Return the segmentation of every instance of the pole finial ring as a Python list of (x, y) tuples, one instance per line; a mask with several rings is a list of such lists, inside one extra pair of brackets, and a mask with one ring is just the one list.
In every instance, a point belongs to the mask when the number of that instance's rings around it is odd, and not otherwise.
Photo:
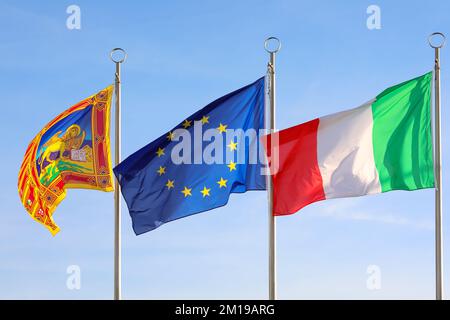
[[(446, 41), (446, 38), (444, 34), (440, 32), (435, 32), (431, 34), (430, 35), (428, 38), (428, 42), (431, 47), (436, 49), (437, 48), (441, 48), (445, 45)], [(441, 40), (440, 44), (438, 45), (433, 44), (432, 40), (435, 36), (439, 36), (439, 37)]]
[[(115, 48), (111, 50), (110, 55), (110, 59), (115, 63), (123, 63), (127, 58), (127, 54), (125, 50), (121, 48)], [(118, 59), (114, 57), (114, 53), (115, 53), (117, 52), (121, 53), (122, 58)]]
[[(270, 37), (265, 40), (264, 45), (265, 50), (269, 53), (277, 53), (281, 48), (281, 41), (276, 37)], [(270, 49), (269, 45), (271, 42), (276, 43), (276, 47), (274, 49)]]

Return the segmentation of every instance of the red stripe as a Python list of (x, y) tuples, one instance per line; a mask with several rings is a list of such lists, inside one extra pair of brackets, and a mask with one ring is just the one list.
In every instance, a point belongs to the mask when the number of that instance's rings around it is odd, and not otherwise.
[(97, 125), (96, 127), (98, 136), (99, 135), (102, 136), (105, 134), (105, 130), (104, 125), (105, 127), (105, 113), (103, 109), (99, 110), (95, 110), (96, 114), (97, 122), (96, 120)]
[(26, 199), (26, 200), (30, 199), (32, 204), (33, 204), (35, 199), (34, 194), (34, 187), (30, 186), (29, 191), (28, 199)]
[[(311, 121), (277, 132), (279, 143), (279, 164), (278, 171), (273, 176), (273, 190), (274, 194), (273, 215), (285, 215), (292, 214), (311, 203), (325, 199), (322, 179), (317, 160), (317, 132), (319, 124), (319, 118)], [(270, 141), (268, 141), (268, 148), (270, 148)], [(275, 139), (274, 134), (270, 138)]]
[(105, 167), (107, 163), (107, 161), (105, 155), (104, 148), (104, 144), (103, 142), (99, 142), (97, 146), (97, 154), (98, 166), (101, 167)]
[(65, 173), (63, 176), (63, 181), (66, 183), (89, 183), (89, 181), (91, 178), (91, 176), (80, 176), (75, 174), (69, 173)]
[(22, 181), (22, 182), (19, 186), (19, 191), (22, 195), (25, 188), (25, 186), (28, 181), (29, 176), (28, 175), (26, 170), (22, 171), (25, 173), (23, 180), (19, 180), (19, 182)]

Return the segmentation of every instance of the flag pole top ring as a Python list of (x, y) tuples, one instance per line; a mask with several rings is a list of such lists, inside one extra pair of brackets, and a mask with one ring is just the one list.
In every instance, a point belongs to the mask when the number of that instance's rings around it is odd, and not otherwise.
[[(270, 37), (265, 40), (264, 45), (265, 50), (269, 53), (277, 53), (281, 48), (281, 41), (276, 37)], [(276, 43), (276, 47), (274, 49), (270, 49), (269, 44), (271, 43)]]
[[(111, 50), (110, 55), (110, 59), (115, 63), (123, 63), (127, 58), (127, 54), (125, 50), (121, 48), (115, 48)], [(115, 53), (117, 52), (121, 53), (122, 58), (120, 59), (114, 58), (114, 53)]]
[[(445, 45), (446, 41), (446, 38), (444, 34), (440, 32), (435, 32), (431, 34), (430, 35), (428, 38), (428, 42), (431, 47), (436, 49), (437, 48), (441, 48)], [(439, 36), (441, 39), (441, 41), (439, 45), (436, 45), (432, 43), (432, 40), (435, 36)], [(435, 37), (437, 38), (439, 37)]]

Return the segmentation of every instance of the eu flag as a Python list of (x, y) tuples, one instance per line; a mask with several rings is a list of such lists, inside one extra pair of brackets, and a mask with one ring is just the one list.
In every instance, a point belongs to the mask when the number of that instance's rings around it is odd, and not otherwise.
[(167, 222), (226, 205), (231, 193), (241, 193), (251, 190), (266, 190), (266, 184), (262, 161), (263, 148), (259, 144), (259, 137), (263, 135), (264, 125), (264, 76), (255, 82), (218, 99), (182, 121), (179, 125), (133, 154), (114, 168), (114, 172), (120, 183), (122, 194), (127, 204), (135, 233), (140, 234), (150, 231)]

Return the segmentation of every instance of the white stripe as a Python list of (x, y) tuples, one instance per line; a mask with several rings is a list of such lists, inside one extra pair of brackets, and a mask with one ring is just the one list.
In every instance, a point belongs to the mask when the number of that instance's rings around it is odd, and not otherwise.
[(318, 163), (323, 181), (323, 186), (326, 198), (335, 198), (357, 196), (382, 192), (380, 182), (374, 159), (372, 137), (373, 120), (371, 104), (373, 100), (359, 107), (320, 118), (319, 123), (317, 141), (317, 147)]

